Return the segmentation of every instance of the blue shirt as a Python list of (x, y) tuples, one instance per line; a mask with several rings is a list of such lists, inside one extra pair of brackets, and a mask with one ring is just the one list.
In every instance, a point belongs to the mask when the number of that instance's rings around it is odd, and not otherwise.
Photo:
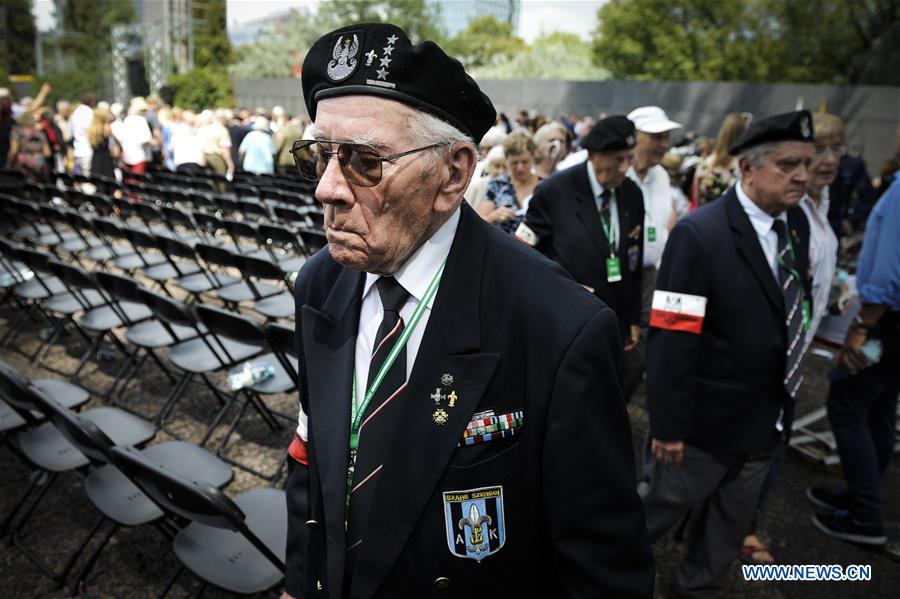
[(255, 129), (246, 135), (240, 145), (239, 151), (244, 153), (244, 157), (242, 166), (245, 171), (256, 173), (274, 173), (274, 160), (275, 148), (270, 134)]
[(857, 285), (860, 297), (864, 304), (876, 304), (887, 305), (891, 311), (900, 311), (900, 174), (896, 174), (891, 185), (877, 203), (868, 219), (857, 271)]

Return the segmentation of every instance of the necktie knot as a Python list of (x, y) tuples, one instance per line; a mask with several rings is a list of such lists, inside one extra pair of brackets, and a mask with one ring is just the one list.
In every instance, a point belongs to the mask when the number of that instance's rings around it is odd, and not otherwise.
[(397, 280), (391, 276), (384, 276), (379, 278), (376, 284), (382, 303), (385, 312), (392, 312), (399, 313), (409, 296), (409, 294)]
[(780, 246), (786, 242), (787, 237), (787, 233), (786, 226), (784, 221), (779, 219), (775, 219), (772, 224), (772, 228), (778, 237), (779, 245)]
[(608, 189), (604, 189), (600, 194), (601, 200), (601, 209), (607, 209), (612, 196), (612, 190)]

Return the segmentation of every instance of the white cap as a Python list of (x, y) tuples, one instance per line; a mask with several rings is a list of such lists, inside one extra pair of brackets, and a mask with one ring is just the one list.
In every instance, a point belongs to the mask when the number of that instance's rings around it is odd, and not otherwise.
[(626, 117), (633, 122), (637, 131), (651, 134), (660, 133), (683, 127), (681, 124), (670, 120), (662, 108), (655, 106), (643, 106), (635, 109)]

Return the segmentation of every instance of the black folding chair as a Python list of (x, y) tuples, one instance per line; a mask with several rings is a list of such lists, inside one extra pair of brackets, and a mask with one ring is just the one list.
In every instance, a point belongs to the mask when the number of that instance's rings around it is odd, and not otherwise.
[[(199, 594), (209, 585), (235, 593), (247, 595), (265, 592), (276, 588), (283, 581), (287, 525), (287, 511), (284, 491), (268, 488), (252, 489), (232, 499), (213, 486), (177, 475), (133, 449), (116, 447), (111, 452), (114, 464), (125, 473), (149, 496), (166, 510), (192, 522), (175, 536), (172, 549), (182, 565), (203, 581)], [(165, 596), (180, 573), (181, 567), (166, 587)]]
[[(47, 475), (43, 487), (29, 505), (29, 500), (40, 484), (42, 476), (35, 476), (30, 486), (0, 527), (5, 532), (8, 528), (12, 533), (12, 541), (46, 576), (61, 584), (90, 538), (84, 540), (78, 553), (70, 557), (59, 571), (55, 571), (34, 551), (24, 543), (23, 528), (59, 475), (65, 472), (79, 471), (89, 464), (89, 459), (67, 440), (50, 421), (19, 433), (18, 440), (22, 455), (35, 467)], [(143, 445), (155, 435), (155, 429), (151, 424), (117, 408), (101, 407), (81, 413), (83, 418), (91, 421), (117, 445)], [(41, 409), (43, 393), (8, 364), (0, 361), (0, 396), (23, 415)], [(52, 390), (46, 396), (53, 398)], [(13, 524), (18, 516), (18, 522)]]
[[(224, 417), (225, 413), (235, 404), (241, 406), (233, 417), (225, 434), (219, 443), (217, 454), (231, 464), (268, 481), (272, 481), (279, 475), (280, 467), (270, 474), (228, 455), (230, 440), (248, 407), (252, 407), (271, 431), (285, 430), (278, 419), (291, 423), (296, 421), (296, 414), (286, 414), (270, 409), (263, 397), (287, 392), (295, 388), (297, 365), (285, 370), (277, 354), (270, 352), (251, 357), (254, 363), (263, 363), (273, 368), (273, 377), (256, 382), (233, 393), (231, 403), (225, 406), (217, 417), (206, 437), (210, 437), (212, 430)], [(235, 359), (228, 348), (228, 343), (258, 346), (264, 350), (269, 347), (266, 331), (254, 321), (246, 317), (208, 306), (198, 305), (195, 309), (198, 317), (212, 334), (209, 339), (215, 339), (220, 346), (218, 351), (230, 361), (229, 369), (240, 369), (246, 363), (247, 359)], [(289, 437), (282, 440), (274, 439), (267, 433), (262, 441), (281, 449), (289, 442)]]
[[(132, 527), (154, 523), (171, 542), (177, 530), (164, 520), (164, 513), (153, 500), (144, 495), (130, 479), (111, 463), (110, 453), (115, 444), (95, 423), (66, 408), (51, 398), (36, 394), (33, 399), (38, 407), (63, 436), (89, 460), (91, 467), (83, 483), (86, 494), (99, 514), (99, 518), (79, 549), (71, 560), (75, 562), (106, 520), (113, 524), (86, 563), (73, 585), (73, 592), (80, 590), (105, 546), (120, 527)], [(214, 455), (194, 444), (182, 441), (166, 441), (141, 450), (144, 456), (174, 473), (196, 480), (201, 480), (216, 488), (222, 488), (232, 481), (233, 474), (228, 465)]]
[(173, 345), (168, 348), (168, 360), (183, 372), (176, 385), (171, 389), (155, 419), (160, 427), (175, 438), (180, 438), (179, 434), (168, 425), (168, 419), (174, 407), (190, 383), (198, 375), (221, 405), (200, 444), (204, 446), (234, 400), (234, 395), (224, 392), (215, 386), (208, 376), (214, 372), (226, 370), (243, 361), (261, 353), (265, 343), (247, 343), (220, 338), (212, 331), (208, 331), (205, 323), (198, 320), (194, 311), (187, 305), (143, 289), (138, 290), (153, 311), (156, 318), (166, 323), (171, 327), (175, 325), (195, 329), (197, 337)]

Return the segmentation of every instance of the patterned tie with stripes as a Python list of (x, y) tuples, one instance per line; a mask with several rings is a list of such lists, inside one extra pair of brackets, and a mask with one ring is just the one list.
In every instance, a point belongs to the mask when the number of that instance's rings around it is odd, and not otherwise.
[[(353, 574), (370, 512), (372, 500), (378, 485), (378, 476), (382, 468), (388, 445), (397, 423), (400, 405), (398, 399), (406, 389), (406, 351), (404, 347), (398, 354), (364, 413), (359, 432), (359, 442), (356, 454), (352, 486), (349, 501), (349, 514), (346, 537), (347, 556), (345, 572), (349, 581)], [(392, 277), (381, 277), (376, 284), (383, 305), (384, 315), (375, 340), (368, 374), (367, 389), (369, 388), (392, 348), (404, 329), (404, 322), (399, 313), (410, 294)]]
[(788, 342), (786, 354), (786, 362), (784, 382), (785, 389), (791, 398), (795, 399), (803, 377), (800, 366), (804, 346), (803, 339), (804, 335), (802, 302), (803, 292), (800, 282), (793, 252), (788, 239), (786, 225), (782, 220), (776, 219), (773, 224), (773, 229), (777, 235), (778, 263), (778, 270), (786, 315), (787, 335)]

